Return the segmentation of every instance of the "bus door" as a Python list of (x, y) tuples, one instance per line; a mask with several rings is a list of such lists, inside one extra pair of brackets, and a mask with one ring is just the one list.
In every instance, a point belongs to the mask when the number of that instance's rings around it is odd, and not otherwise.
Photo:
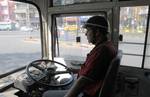
[(149, 23), (148, 18), (148, 14), (149, 6), (148, 5), (144, 5), (142, 6), (134, 6), (120, 7), (120, 18), (119, 29), (119, 33), (123, 35), (123, 41), (119, 42), (119, 49), (123, 50), (123, 56), (121, 64), (127, 66), (137, 67), (144, 68), (150, 68), (150, 65), (148, 65), (148, 59), (150, 59), (150, 55), (149, 50), (150, 52), (149, 44), (150, 36), (149, 38), (150, 31), (148, 31), (148, 25)]

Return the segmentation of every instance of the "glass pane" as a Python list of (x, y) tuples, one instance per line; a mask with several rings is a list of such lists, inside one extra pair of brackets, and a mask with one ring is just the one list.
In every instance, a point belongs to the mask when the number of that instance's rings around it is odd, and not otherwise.
[[(84, 57), (86, 57), (86, 54), (94, 47), (90, 44), (89, 44), (87, 40), (84, 32), (82, 32), (82, 28), (81, 30), (83, 23), (91, 16), (69, 16), (67, 17), (57, 17), (57, 25), (59, 44), (60, 56), (66, 59), (71, 60), (84, 60)], [(79, 42), (76, 41), (78, 40)]]
[[(127, 55), (123, 55), (122, 59), (121, 60), (121, 65), (129, 66), (136, 67), (140, 67), (142, 62), (142, 60), (141, 56), (135, 56)], [(135, 62), (135, 60), (136, 60), (136, 61)]]
[(88, 18), (92, 16), (93, 15), (86, 15), (84, 16), (74, 16), (58, 17), (56, 18), (57, 22), (58, 42), (59, 40), (59, 54), (57, 51), (57, 57), (61, 57), (65, 59), (66, 60), (72, 60), (77, 62), (81, 61), (85, 61), (85, 59), (87, 55), (94, 46), (93, 45), (88, 43), (87, 38), (85, 35), (84, 30), (86, 30), (82, 28), (83, 25), (85, 21), (87, 21)]
[(119, 48), (120, 49), (122, 49), (124, 53), (133, 54), (141, 55), (142, 57), (143, 53), (144, 46), (143, 45), (145, 44), (137, 44), (125, 43), (121, 43), (120, 41)]
[[(121, 7), (120, 10), (120, 34), (124, 35), (123, 36), (123, 41), (119, 43), (119, 49), (123, 50), (123, 54), (124, 53), (129, 56), (127, 57), (122, 57), (127, 59), (122, 59), (124, 60), (130, 60), (130, 57), (134, 62), (126, 61), (128, 62), (122, 61), (125, 62), (121, 64), (126, 65), (132, 66), (141, 67), (142, 63), (143, 55), (144, 46), (145, 38), (146, 27), (147, 19), (148, 10), (148, 6), (137, 6), (135, 7)], [(139, 60), (137, 61), (134, 60)]]
[(144, 68), (150, 68), (150, 22), (149, 20), (149, 24), (148, 35), (147, 41), (146, 54), (145, 61)]
[(67, 5), (73, 4), (84, 3), (91, 2), (95, 2), (100, 1), (98, 2), (111, 1), (109, 0), (53, 0), (53, 4), (54, 6)]
[(6, 0), (1, 0), (0, 3), (0, 74), (5, 73), (11, 70), (13, 70), (26, 65), (33, 61), (33, 60), (41, 58), (41, 44), (39, 26), (40, 26), (39, 21), (39, 15), (37, 9), (32, 5)]

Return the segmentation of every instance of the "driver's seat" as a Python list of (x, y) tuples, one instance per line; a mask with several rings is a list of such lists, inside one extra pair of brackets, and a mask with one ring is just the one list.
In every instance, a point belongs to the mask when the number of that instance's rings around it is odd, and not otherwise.
[(114, 97), (115, 93), (115, 88), (114, 90), (117, 75), (119, 69), (120, 63), (122, 56), (122, 52), (123, 51), (119, 50), (116, 57), (113, 59), (109, 67), (105, 77), (104, 80), (104, 81), (100, 90), (99, 97)]

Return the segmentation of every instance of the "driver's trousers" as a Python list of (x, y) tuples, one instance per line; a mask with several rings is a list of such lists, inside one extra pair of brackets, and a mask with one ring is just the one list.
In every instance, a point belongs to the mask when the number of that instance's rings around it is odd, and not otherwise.
[[(42, 97), (64, 97), (68, 90), (49, 90), (45, 92)], [(89, 96), (83, 93), (82, 93), (77, 97), (92, 97), (90, 96)], [(97, 95), (96, 97), (98, 97)], [(94, 97), (95, 97), (95, 96), (94, 95)]]
[(68, 90), (49, 90), (45, 92), (42, 97), (64, 97)]

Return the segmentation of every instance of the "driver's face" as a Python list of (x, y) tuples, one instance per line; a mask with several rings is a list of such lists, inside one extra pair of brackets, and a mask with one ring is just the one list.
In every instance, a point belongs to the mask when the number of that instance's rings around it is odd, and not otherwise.
[(88, 42), (90, 43), (94, 43), (94, 40), (95, 36), (94, 38), (94, 33), (92, 29), (87, 27), (86, 29), (86, 33), (85, 34), (87, 37)]

